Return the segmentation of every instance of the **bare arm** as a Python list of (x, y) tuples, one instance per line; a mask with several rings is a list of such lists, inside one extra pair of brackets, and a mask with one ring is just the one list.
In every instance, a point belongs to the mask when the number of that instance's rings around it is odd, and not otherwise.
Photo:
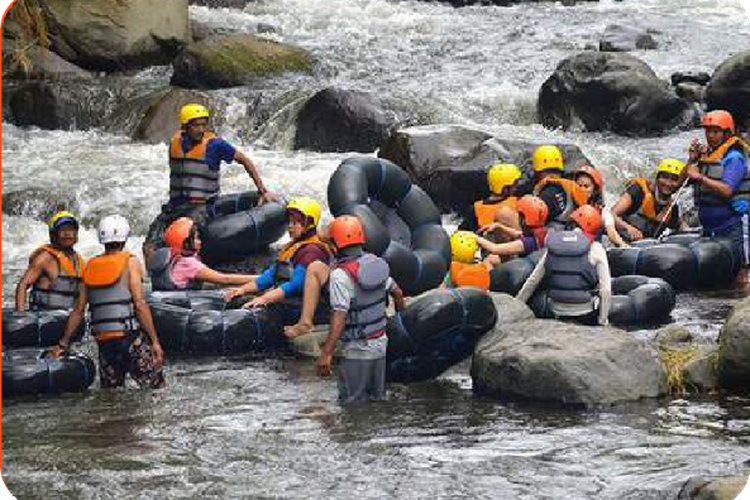
[(509, 256), (522, 254), (524, 251), (524, 247), (523, 243), (520, 239), (505, 243), (494, 243), (482, 237), (478, 236), (477, 241), (480, 247), (493, 254), (501, 256)]
[(329, 332), (325, 342), (322, 347), (320, 356), (317, 363), (318, 375), (325, 376), (330, 375), (333, 355), (336, 344), (340, 338), (344, 330), (346, 322), (347, 312), (335, 310), (332, 312)]
[(53, 265), (54, 260), (52, 256), (45, 252), (35, 258), (30, 264), (16, 286), (15, 295), (16, 311), (21, 312), (25, 311), (26, 298), (28, 288), (38, 281), (44, 271)]
[(394, 282), (392, 287), (390, 293), (393, 298), (396, 311), (403, 311), (405, 308), (405, 297), (402, 289)]
[(163, 361), (163, 353), (153, 321), (150, 309), (143, 296), (141, 270), (140, 262), (132, 256), (128, 263), (129, 269), (129, 285), (137, 318), (141, 327), (150, 339), (152, 349), (154, 356), (154, 363), (157, 368), (161, 366)]
[(246, 155), (237, 148), (233, 159), (242, 165), (255, 184), (261, 196), (260, 201), (261, 204), (267, 201), (279, 201), (280, 199), (278, 195), (269, 191), (265, 186), (260, 176), (257, 165)]
[(268, 290), (260, 296), (255, 298), (243, 305), (243, 308), (247, 308), (260, 307), (270, 304), (282, 301), (286, 298), (284, 292), (281, 287), (277, 287)]
[(547, 255), (546, 249), (544, 254), (516, 296), (517, 299), (525, 303), (530, 299), (538, 287), (545, 275), (545, 266)]
[(85, 285), (81, 284), (80, 291), (73, 308), (71, 311), (62, 336), (58, 343), (58, 345), (66, 350), (70, 343), (70, 339), (75, 331), (78, 329), (83, 319), (87, 302), (87, 291)]
[(255, 279), (256, 277), (252, 275), (236, 274), (227, 274), (216, 271), (206, 266), (205, 266), (195, 275), (196, 279), (207, 282), (222, 285), (236, 285), (241, 286), (247, 284)]

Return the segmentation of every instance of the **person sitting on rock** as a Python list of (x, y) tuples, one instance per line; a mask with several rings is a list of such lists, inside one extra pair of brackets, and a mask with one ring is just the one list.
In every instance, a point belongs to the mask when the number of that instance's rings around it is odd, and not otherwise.
[[(275, 262), (263, 272), (241, 287), (228, 290), (225, 296), (227, 300), (243, 295), (260, 292), (264, 292), (242, 306), (246, 308), (260, 307), (283, 301), (286, 306), (284, 315), (288, 318), (299, 318), (294, 330), (295, 334), (305, 333), (312, 328), (313, 320), (319, 301), (321, 286), (328, 280), (328, 266), (332, 253), (327, 243), (318, 235), (317, 228), (321, 214), (321, 208), (318, 202), (309, 198), (300, 197), (290, 200), (287, 206), (289, 242), (278, 253)], [(315, 276), (306, 281), (308, 270)], [(307, 295), (302, 302), (304, 291)]]
[(668, 158), (660, 162), (656, 169), (655, 182), (651, 182), (645, 178), (634, 178), (626, 183), (626, 189), (612, 208), (612, 213), (617, 228), (623, 232), (628, 241), (632, 242), (647, 238), (655, 238), (659, 236), (662, 230), (668, 229), (675, 231), (687, 229), (687, 224), (682, 220), (674, 196), (680, 185), (680, 180), (685, 164), (677, 159)]
[(606, 234), (612, 244), (618, 247), (628, 246), (617, 231), (614, 218), (610, 210), (604, 205), (603, 198), (603, 179), (601, 173), (595, 168), (589, 165), (583, 165), (574, 173), (574, 179), (581, 188), (586, 192), (588, 197), (587, 204), (595, 207), (602, 215), (602, 220)]
[(210, 205), (220, 193), (220, 166), (222, 162), (230, 163), (236, 161), (242, 165), (255, 184), (260, 195), (259, 204), (281, 199), (266, 188), (260, 176), (256, 163), (238, 149), (208, 130), (209, 111), (205, 106), (193, 103), (182, 106), (179, 117), (182, 128), (175, 132), (169, 144), (170, 181), (169, 186), (169, 202), (162, 207), (162, 212), (151, 225), (143, 246), (144, 256), (148, 265), (154, 251), (163, 246), (162, 238), (163, 232), (168, 225), (179, 217), (188, 216), (200, 224), (208, 217)]
[(504, 243), (494, 243), (482, 237), (476, 237), (477, 245), (490, 254), (484, 261), (489, 266), (494, 266), (511, 257), (519, 255), (525, 256), (543, 247), (547, 231), (545, 225), (548, 215), (548, 208), (544, 201), (535, 196), (525, 195), (519, 199), (517, 205), (519, 222), (522, 229), (514, 236), (518, 239)]
[(689, 163), (683, 174), (693, 182), (694, 196), (704, 236), (730, 238), (743, 265), (747, 266), (750, 256), (748, 228), (748, 213), (750, 209), (750, 171), (748, 167), (748, 156), (750, 156), (750, 145), (736, 135), (733, 117), (727, 110), (715, 110), (706, 114), (702, 123), (707, 143), (705, 147), (695, 143), (691, 146)]
[(79, 223), (73, 214), (67, 211), (60, 211), (53, 215), (48, 223), (50, 243), (37, 248), (29, 257), (29, 265), (16, 286), (15, 295), (16, 312), (25, 311), (27, 289), (31, 286), (30, 305), (31, 310), (72, 309), (80, 292), (82, 276), (85, 263), (80, 254), (73, 249), (78, 240)]
[(562, 228), (568, 223), (571, 213), (578, 207), (586, 203), (588, 195), (574, 180), (563, 178), (564, 166), (562, 153), (555, 145), (543, 145), (536, 148), (533, 155), (534, 185), (533, 194), (542, 199), (547, 206), (549, 215), (547, 224), (553, 227)]
[(469, 231), (478, 232), (485, 235), (490, 239), (497, 242), (506, 241), (510, 239), (506, 234), (508, 228), (515, 230), (520, 230), (517, 212), (517, 198), (518, 182), (522, 177), (522, 171), (515, 164), (499, 163), (490, 167), (487, 173), (487, 181), (490, 192), (489, 198), (475, 202), (470, 213), (466, 215), (460, 229)]
[(483, 262), (477, 262), (475, 257), (479, 247), (477, 241), (477, 236), (474, 232), (458, 230), (450, 238), (452, 260), (449, 273), (446, 279), (446, 284), (451, 287), (456, 287), (471, 286), (485, 290), (489, 290), (490, 284), (490, 265)]
[(67, 352), (72, 334), (77, 330), (89, 305), (91, 331), (98, 344), (100, 383), (103, 388), (123, 386), (128, 373), (141, 387), (160, 388), (165, 384), (162, 368), (164, 355), (155, 328), (149, 307), (144, 298), (141, 280), (141, 263), (135, 256), (124, 250), (130, 230), (129, 222), (119, 214), (102, 218), (98, 228), (99, 242), (105, 246), (105, 252), (89, 261), (83, 273), (84, 285), (67, 322), (63, 335), (58, 344), (50, 350), (50, 356), (57, 357)]
[(607, 325), (611, 301), (611, 276), (606, 251), (596, 238), (601, 229), (602, 223), (601, 215), (597, 209), (589, 205), (582, 205), (571, 214), (570, 230), (551, 230), (546, 237), (544, 254), (515, 298), (525, 302), (529, 300), (542, 282), (546, 283), (548, 306), (556, 318), (561, 319), (569, 318), (582, 323), (591, 324)]
[(253, 275), (222, 273), (212, 269), (202, 262), (199, 255), (202, 243), (198, 226), (193, 220), (187, 217), (183, 217), (173, 222), (165, 231), (164, 239), (168, 247), (163, 248), (154, 253), (149, 264), (149, 269), (153, 291), (170, 291), (192, 289), (201, 289), (204, 283), (209, 283), (228, 286), (241, 286), (255, 279)]

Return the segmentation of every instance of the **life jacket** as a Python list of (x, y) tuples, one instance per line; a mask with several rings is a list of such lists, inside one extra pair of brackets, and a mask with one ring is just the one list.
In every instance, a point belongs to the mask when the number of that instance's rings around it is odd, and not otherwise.
[(645, 237), (654, 237), (656, 232), (660, 225), (666, 227), (674, 227), (679, 218), (677, 207), (674, 207), (667, 221), (663, 225), (657, 216), (664, 206), (658, 206), (654, 192), (653, 186), (646, 178), (633, 178), (625, 184), (626, 188), (636, 184), (642, 191), (644, 196), (641, 204), (636, 211), (623, 217), (624, 220), (638, 229), (643, 233)]
[(49, 253), (56, 259), (59, 271), (58, 276), (55, 280), (51, 280), (47, 289), (40, 289), (35, 282), (32, 288), (30, 296), (30, 308), (34, 310), (43, 309), (72, 309), (80, 292), (80, 285), (85, 262), (78, 252), (74, 252), (72, 257), (67, 253), (55, 248), (48, 244), (40, 247), (31, 254), (29, 260), (30, 264), (43, 252)]
[(314, 244), (324, 251), (330, 257), (332, 254), (331, 249), (325, 242), (321, 240), (317, 233), (314, 233), (295, 241), (287, 243), (278, 253), (276, 258), (274, 278), (274, 283), (277, 287), (280, 284), (291, 280), (294, 267), (293, 259), (296, 254), (301, 248), (310, 244)]
[(587, 236), (580, 231), (552, 231), (547, 237), (546, 243), (547, 253), (545, 265), (545, 273), (548, 284), (548, 297), (555, 302), (571, 304), (581, 304), (592, 303), (598, 286), (598, 278), (595, 268), (589, 261), (589, 252), (591, 244)]
[(387, 298), (387, 291), (385, 286), (390, 273), (390, 268), (385, 260), (372, 254), (366, 253), (358, 258), (339, 261), (336, 267), (345, 270), (354, 284), (355, 293), (351, 300), (346, 320), (346, 326), (341, 338), (345, 342), (376, 338), (384, 335), (387, 322), (386, 314)]
[(494, 222), (496, 213), (502, 206), (508, 206), (517, 212), (517, 197), (512, 196), (500, 201), (494, 203), (489, 200), (481, 200), (474, 203), (474, 211), (479, 229)]
[(577, 207), (584, 205), (588, 203), (588, 193), (574, 181), (560, 177), (550, 178), (552, 177), (545, 177), (534, 187), (533, 194), (537, 197), (547, 185), (556, 185), (561, 187), (564, 191), (566, 195), (566, 202), (563, 211), (550, 221), (554, 226), (559, 226), (564, 225), (569, 221), (570, 215)]
[(196, 280), (191, 280), (185, 288), (180, 288), (175, 285), (172, 276), (172, 270), (181, 255), (172, 255), (171, 248), (165, 247), (154, 252), (148, 264), (148, 271), (151, 278), (152, 286), (152, 290), (157, 291), (176, 291), (185, 289), (194, 290), (202, 289), (202, 284)]
[(450, 276), (451, 284), (455, 287), (469, 286), (479, 288), (486, 291), (489, 290), (490, 282), (490, 275), (485, 265), (481, 263), (467, 264), (456, 261), (452, 261), (450, 269)]
[(182, 151), (182, 131), (177, 131), (171, 139), (169, 156), (170, 164), (170, 199), (177, 199), (184, 198), (195, 204), (204, 203), (210, 198), (217, 196), (220, 188), (219, 181), (219, 172), (210, 170), (207, 162), (206, 153), (209, 140), (215, 137), (214, 133), (206, 132), (200, 142), (196, 144), (187, 152)]
[[(722, 161), (726, 156), (734, 152), (738, 153), (744, 157), (745, 161), (750, 157), (750, 144), (737, 137), (732, 137), (726, 141), (714, 151), (700, 158), (699, 163), (699, 167), (702, 174), (713, 180), (722, 181), (723, 168)], [(750, 201), (750, 170), (749, 168), (738, 189), (731, 198), (727, 199), (723, 198), (716, 192), (707, 188), (704, 184), (699, 184), (694, 187), (695, 204), (698, 206), (703, 205), (717, 206), (726, 205), (731, 205), (732, 201), (740, 199)]]
[(132, 295), (129, 286), (129, 277), (128, 264), (132, 254), (123, 251), (110, 254), (100, 255), (90, 260), (83, 274), (83, 280), (87, 287), (90, 310), (90, 323), (92, 333), (97, 334), (107, 332), (132, 332), (138, 329)]

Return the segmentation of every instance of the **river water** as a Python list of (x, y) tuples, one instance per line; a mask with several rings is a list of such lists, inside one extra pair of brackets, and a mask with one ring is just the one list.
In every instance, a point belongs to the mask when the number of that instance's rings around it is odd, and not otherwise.
[[(315, 377), (310, 360), (241, 358), (202, 360), (169, 360), (167, 389), (158, 392), (92, 390), (85, 394), (8, 401), (3, 403), (3, 475), (11, 491), (21, 499), (36, 498), (419, 498), (670, 498), (681, 481), (695, 474), (724, 474), (738, 471), (749, 457), (750, 402), (740, 399), (649, 402), (595, 412), (576, 412), (507, 404), (473, 397), (467, 363), (454, 368), (434, 382), (391, 387), (389, 402), (358, 409), (341, 409), (335, 402), (335, 383)], [(596, 44), (605, 26), (614, 22), (655, 29), (659, 50), (638, 53), (664, 79), (676, 71), (712, 71), (722, 60), (747, 47), (750, 27), (746, 14), (735, 0), (611, 0), (568, 7), (553, 3), (455, 9), (436, 3), (375, 0), (277, 0), (250, 4), (245, 11), (191, 7), (191, 15), (204, 23), (231, 28), (250, 28), (261, 22), (277, 27), (276, 38), (308, 48), (319, 60), (315, 77), (283, 76), (252, 90), (288, 104), (327, 84), (362, 90), (404, 101), (424, 123), (457, 123), (485, 128), (497, 134), (530, 139), (552, 138), (573, 141), (605, 172), (608, 199), (614, 197), (626, 177), (646, 172), (665, 156), (684, 157), (687, 144), (699, 131), (645, 139), (546, 130), (534, 121), (537, 90), (561, 59)], [(87, 257), (99, 252), (93, 227), (101, 215), (117, 210), (131, 219), (135, 233), (128, 246), (136, 252), (167, 191), (166, 147), (140, 144), (100, 131), (46, 131), (22, 129), (3, 122), (3, 193), (22, 192), (13, 208), (3, 207), (2, 250), (3, 305), (8, 305), (29, 253), (47, 237), (39, 207), (65, 200), (84, 220), (79, 248)], [(328, 178), (345, 155), (290, 151), (293, 130), (280, 104), (267, 121), (248, 128), (247, 89), (217, 91), (226, 106), (226, 123), (219, 131), (258, 159), (268, 186), (284, 194), (324, 197)], [(674, 318), (702, 338), (714, 339), (731, 304), (743, 292), (680, 295)], [(250, 183), (240, 167), (225, 167), (221, 181), (224, 192), (245, 190)], [(156, 86), (169, 80), (169, 68), (155, 68), (134, 77)]]

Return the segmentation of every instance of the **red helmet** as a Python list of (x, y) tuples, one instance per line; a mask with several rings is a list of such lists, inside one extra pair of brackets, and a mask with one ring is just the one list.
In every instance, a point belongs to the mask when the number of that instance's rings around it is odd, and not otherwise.
[(335, 245), (339, 250), (356, 245), (363, 245), (365, 242), (365, 235), (363, 227), (358, 218), (353, 216), (346, 215), (335, 218), (329, 226), (330, 237), (333, 241)]
[(733, 134), (735, 131), (735, 127), (732, 115), (727, 110), (716, 110), (709, 112), (703, 117), (702, 124), (704, 128), (713, 126), (721, 128), (723, 130), (728, 130)]
[(185, 242), (191, 237), (194, 224), (193, 220), (187, 217), (183, 217), (174, 221), (167, 229), (164, 234), (164, 239), (167, 244), (172, 250), (173, 254), (180, 253), (185, 249)]
[(600, 230), (602, 226), (602, 220), (601, 213), (594, 207), (590, 205), (582, 205), (570, 214), (570, 219), (577, 223), (580, 228), (586, 233), (592, 235), (596, 235)]
[(601, 191), (603, 187), (603, 179), (601, 173), (594, 167), (590, 165), (585, 164), (576, 171), (575, 176), (576, 178), (582, 174), (588, 175), (593, 181), (597, 189)]
[(548, 215), (548, 208), (545, 202), (541, 199), (535, 196), (529, 195), (522, 196), (517, 204), (517, 211), (524, 216), (526, 226), (530, 228), (538, 228), (545, 225)]

